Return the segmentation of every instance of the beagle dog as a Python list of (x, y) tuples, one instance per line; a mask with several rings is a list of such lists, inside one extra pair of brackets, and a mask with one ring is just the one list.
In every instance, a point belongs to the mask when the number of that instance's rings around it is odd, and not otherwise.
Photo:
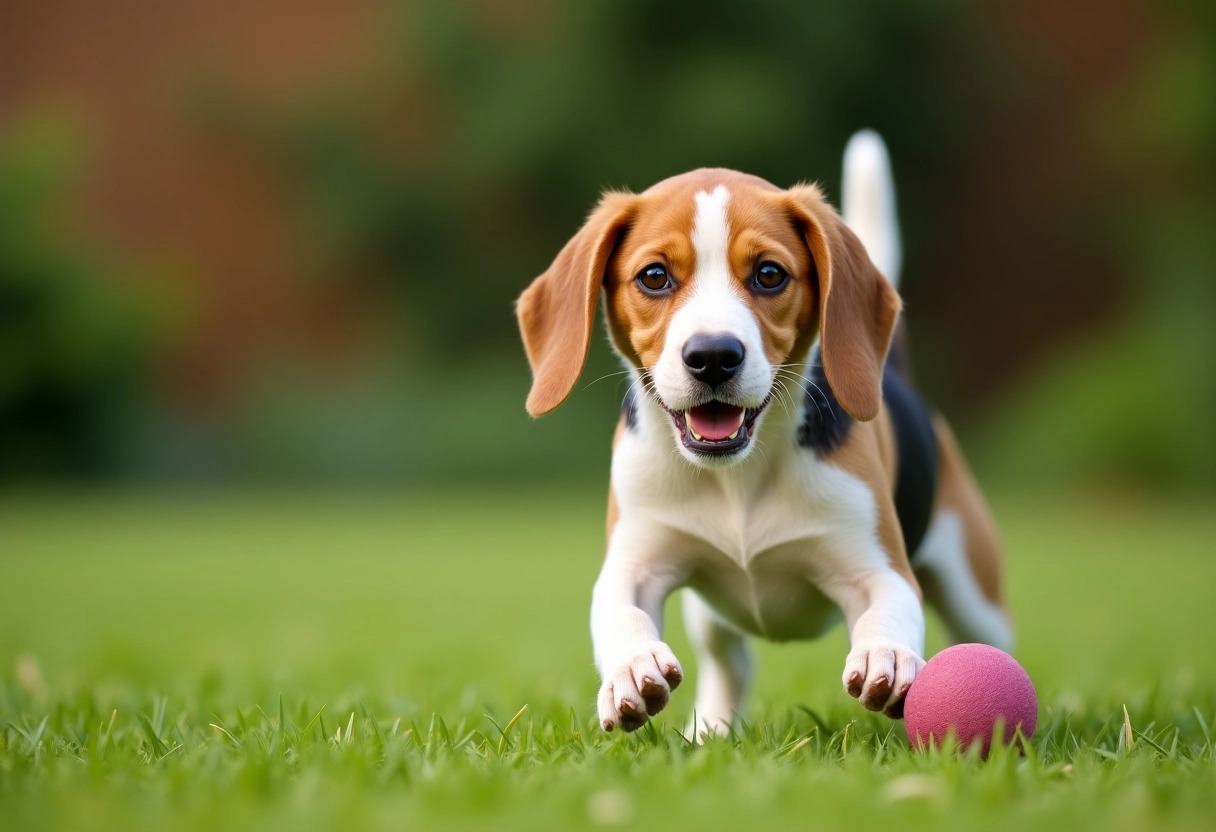
[(901, 257), (888, 155), (878, 134), (863, 130), (846, 148), (843, 220), (813, 184), (781, 189), (755, 176), (724, 169), (703, 169), (666, 179), (642, 193), (608, 192), (550, 266), (520, 297), (516, 309), (533, 378), (526, 410), (535, 417), (556, 409), (573, 390), (591, 343), (597, 301), (603, 296), (610, 339), (632, 377), (613, 445), (606, 559), (594, 588), (590, 618), (595, 660), (602, 679), (597, 710), (603, 729), (633, 731), (664, 708), (685, 672), (662, 636), (664, 602), (683, 587), (686, 630), (699, 665), (690, 737), (728, 732), (739, 716), (751, 671), (747, 635), (779, 641), (818, 637), (843, 617), (852, 645), (842, 668), (844, 689), (867, 708), (900, 718), (906, 692), (924, 663), (924, 599), (937, 609), (954, 639), (1011, 647), (1012, 630), (1003, 602), (998, 539), (989, 512), (946, 422), (909, 386), (897, 324), (902, 304), (894, 286)]

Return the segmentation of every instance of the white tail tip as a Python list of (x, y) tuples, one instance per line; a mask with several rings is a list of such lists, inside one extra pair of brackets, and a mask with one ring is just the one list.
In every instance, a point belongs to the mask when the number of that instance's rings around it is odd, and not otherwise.
[(887, 148), (879, 134), (872, 130), (866, 129), (857, 132), (851, 138), (844, 153), (842, 199), (842, 215), (848, 225), (860, 238), (873, 262), (894, 286), (898, 286), (902, 257), (894, 184)]

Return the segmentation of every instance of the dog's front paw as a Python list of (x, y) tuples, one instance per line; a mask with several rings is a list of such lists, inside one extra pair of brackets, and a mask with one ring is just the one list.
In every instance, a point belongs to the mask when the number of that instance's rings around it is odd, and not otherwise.
[(598, 697), (598, 713), (601, 725), (608, 732), (619, 726), (629, 733), (644, 725), (649, 717), (659, 713), (668, 703), (670, 694), (682, 681), (683, 673), (678, 661), (668, 646), (660, 641), (641, 645), (628, 659), (619, 662), (605, 675)]
[(926, 662), (911, 649), (892, 643), (869, 643), (855, 646), (848, 655), (843, 675), (844, 686), (849, 694), (860, 701), (868, 709), (874, 711), (882, 710), (888, 716), (894, 719), (902, 718), (904, 701), (908, 690), (917, 674)]

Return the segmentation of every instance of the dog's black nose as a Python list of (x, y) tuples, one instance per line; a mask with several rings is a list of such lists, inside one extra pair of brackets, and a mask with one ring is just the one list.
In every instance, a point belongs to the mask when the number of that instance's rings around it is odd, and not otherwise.
[(744, 358), (744, 346), (739, 339), (729, 335), (693, 335), (685, 345), (682, 352), (683, 362), (691, 375), (711, 387), (717, 387), (731, 379), (742, 365)]

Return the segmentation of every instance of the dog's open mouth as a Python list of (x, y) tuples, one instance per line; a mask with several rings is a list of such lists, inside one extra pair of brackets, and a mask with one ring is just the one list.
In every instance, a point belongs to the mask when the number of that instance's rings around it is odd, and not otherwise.
[(747, 446), (755, 427), (756, 419), (768, 404), (768, 398), (757, 407), (749, 408), (718, 401), (712, 401), (681, 411), (666, 408), (674, 423), (685, 447), (699, 454), (712, 455), (730, 455)]

